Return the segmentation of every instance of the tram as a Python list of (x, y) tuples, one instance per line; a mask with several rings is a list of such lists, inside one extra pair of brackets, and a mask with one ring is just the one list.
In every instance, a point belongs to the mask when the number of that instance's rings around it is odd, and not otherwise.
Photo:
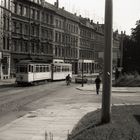
[(61, 80), (65, 80), (65, 78), (69, 73), (72, 77), (72, 65), (67, 63), (53, 63), (51, 64), (43, 62), (32, 61), (27, 60), (23, 60), (19, 62), (16, 67), (16, 82), (18, 85), (25, 84), (35, 84), (40, 82), (41, 81), (48, 81)]

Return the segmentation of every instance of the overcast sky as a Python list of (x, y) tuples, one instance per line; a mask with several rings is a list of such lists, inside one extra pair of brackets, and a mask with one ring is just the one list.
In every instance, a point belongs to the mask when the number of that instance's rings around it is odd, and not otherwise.
[[(131, 33), (131, 28), (134, 28), (135, 26), (136, 21), (140, 19), (140, 0), (114, 0), (113, 3), (113, 24), (114, 30), (118, 29), (120, 33), (121, 30), (126, 31), (126, 34), (130, 35)], [(104, 23), (104, 14), (105, 0), (59, 0), (59, 4), (61, 8), (62, 7), (64, 6), (66, 10), (71, 12), (74, 13), (76, 12), (78, 16), (79, 15), (81, 14), (84, 17), (88, 17), (91, 19), (95, 22), (99, 21), (99, 23)], [(53, 4), (56, 0), (45, 0), (48, 2)]]

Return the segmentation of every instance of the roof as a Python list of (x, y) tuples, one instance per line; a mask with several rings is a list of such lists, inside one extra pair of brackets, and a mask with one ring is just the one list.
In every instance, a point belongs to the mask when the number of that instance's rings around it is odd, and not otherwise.
[(79, 17), (67, 11), (62, 8), (58, 8), (55, 6), (47, 2), (44, 3), (44, 8), (46, 8), (55, 12), (60, 15), (69, 19), (72, 20), (79, 22)]

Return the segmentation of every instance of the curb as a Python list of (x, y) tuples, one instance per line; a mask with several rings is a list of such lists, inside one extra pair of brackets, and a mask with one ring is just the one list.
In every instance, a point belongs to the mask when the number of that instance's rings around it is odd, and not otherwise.
[[(133, 91), (125, 90), (123, 91), (119, 90), (121, 91), (117, 90), (112, 90), (112, 92), (119, 93), (117, 92), (124, 93), (138, 93), (140, 91)], [(92, 89), (84, 89), (76, 87), (77, 90), (84, 91), (97, 91), (95, 89), (91, 90)], [(102, 92), (102, 90), (99, 91)]]

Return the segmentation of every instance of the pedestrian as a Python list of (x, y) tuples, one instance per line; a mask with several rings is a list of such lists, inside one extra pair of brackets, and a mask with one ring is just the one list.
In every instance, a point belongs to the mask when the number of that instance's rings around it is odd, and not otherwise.
[(66, 81), (67, 85), (70, 85), (71, 79), (70, 75), (69, 73), (66, 77)]
[(96, 92), (98, 96), (99, 92), (101, 80), (99, 76), (97, 76), (95, 80), (96, 88)]

